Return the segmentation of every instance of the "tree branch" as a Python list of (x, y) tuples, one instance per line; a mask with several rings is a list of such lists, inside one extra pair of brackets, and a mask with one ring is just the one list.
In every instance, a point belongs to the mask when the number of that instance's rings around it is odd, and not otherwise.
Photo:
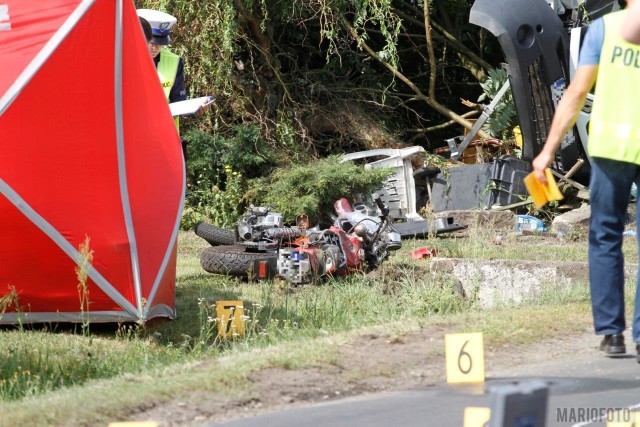
[[(405, 132), (412, 133), (427, 133), (435, 131), (444, 129), (458, 123), (452, 120), (440, 124), (425, 128), (404, 129)], [(461, 116), (467, 118), (475, 115), (479, 113), (479, 111), (470, 111), (461, 115)]]
[[(440, 114), (448, 118), (470, 130), (473, 124), (456, 113), (440, 104), (430, 97), (425, 95), (416, 85), (397, 69), (387, 62), (382, 60), (378, 54), (362, 40), (353, 27), (343, 16), (342, 19), (343, 23), (357, 42), (370, 56), (374, 58), (390, 71), (393, 75), (404, 83), (415, 92), (416, 98), (423, 101)], [(478, 133), (479, 138), (489, 138), (490, 136), (485, 132), (481, 130)]]
[[(468, 58), (484, 70), (490, 70), (496, 68), (490, 64), (468, 48), (447, 31), (435, 21), (431, 21), (432, 26), (443, 35), (434, 34), (434, 37), (439, 36), (438, 38), (443, 40), (456, 50), (460, 54)], [(404, 20), (415, 24), (423, 28), (425, 24), (399, 9), (395, 8), (394, 11), (398, 16)], [(478, 80), (482, 80), (484, 77), (484, 71), (470, 70)], [(420, 12), (417, 8), (413, 10)]]
[(435, 100), (435, 87), (437, 72), (436, 68), (436, 64), (431, 35), (431, 29), (429, 15), (429, 0), (423, 1), (424, 9), (424, 21), (428, 52), (430, 67), (429, 89), (428, 92), (431, 99)]
[(239, 14), (245, 21), (252, 35), (255, 39), (259, 47), (265, 51), (269, 51), (270, 44), (269, 39), (264, 35), (260, 29), (260, 25), (257, 19), (250, 13), (246, 9), (243, 4), (241, 0), (234, 0), (234, 3), (239, 12)]

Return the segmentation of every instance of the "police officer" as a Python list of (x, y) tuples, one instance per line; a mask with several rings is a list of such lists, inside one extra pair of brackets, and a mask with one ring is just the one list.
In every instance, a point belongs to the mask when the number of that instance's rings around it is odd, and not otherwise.
[(628, 42), (636, 44), (640, 44), (640, 2), (636, 2), (629, 6), (629, 11), (626, 17), (621, 30), (622, 37)]
[[(186, 100), (187, 96), (184, 78), (184, 63), (181, 57), (173, 53), (166, 47), (170, 42), (170, 29), (178, 20), (173, 16), (161, 11), (146, 9), (137, 9), (138, 17), (144, 18), (150, 24), (152, 31), (152, 38), (148, 44), (150, 54), (155, 64), (160, 81), (167, 99), (171, 103)], [(186, 148), (184, 140), (182, 143), (183, 153), (186, 160)], [(179, 118), (175, 117), (176, 128), (179, 130)]]
[(145, 18), (139, 17), (140, 24), (144, 34), (147, 44), (150, 43), (151, 40), (153, 36), (152, 29), (149, 23)]
[[(626, 350), (623, 333), (626, 327), (624, 296), (624, 263), (622, 249), (623, 233), (632, 184), (640, 185), (640, 74), (640, 46), (629, 43), (621, 37), (622, 24), (631, 11), (625, 10), (604, 15), (589, 26), (582, 46), (577, 70), (554, 115), (546, 142), (541, 152), (533, 161), (533, 168), (540, 181), (547, 183), (543, 170), (552, 163), (565, 134), (574, 124), (590, 90), (597, 82), (589, 132), (588, 150), (591, 162), (590, 193), (591, 214), (589, 232), (589, 270), (591, 298), (595, 332), (603, 337), (600, 348), (608, 355), (624, 354)], [(635, 311), (633, 317), (632, 337), (636, 344), (637, 359), (640, 363), (640, 281), (636, 287)], [(633, 9), (640, 0), (628, 0), (627, 4)], [(636, 219), (640, 223), (640, 209)]]

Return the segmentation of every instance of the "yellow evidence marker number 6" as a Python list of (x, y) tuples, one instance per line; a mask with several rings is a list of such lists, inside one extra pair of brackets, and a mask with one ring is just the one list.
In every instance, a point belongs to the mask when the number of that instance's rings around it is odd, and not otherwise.
[(469, 333), (467, 334), (449, 334), (445, 335), (446, 374), (448, 383), (462, 383), (483, 382), (485, 378), (484, 365), (483, 338), (481, 333)]
[[(468, 374), (471, 370), (473, 366), (473, 361), (469, 353), (465, 352), (464, 350), (467, 345), (469, 342), (469, 340), (466, 340), (464, 344), (460, 350), (458, 357), (458, 370), (464, 374)], [(465, 357), (465, 355), (468, 360), (468, 368), (463, 368), (462, 363), (462, 362)]]

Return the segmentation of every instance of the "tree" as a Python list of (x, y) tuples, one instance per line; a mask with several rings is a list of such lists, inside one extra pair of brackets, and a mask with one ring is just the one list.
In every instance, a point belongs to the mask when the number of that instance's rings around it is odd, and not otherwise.
[[(186, 127), (197, 127), (208, 132), (230, 135), (235, 124), (251, 124), (260, 128), (262, 137), (289, 158), (303, 159), (310, 154), (314, 156), (385, 146), (398, 146), (416, 142), (431, 148), (442, 145), (438, 140), (432, 143), (424, 137), (456, 124), (471, 128), (466, 118), (478, 112), (460, 104), (460, 98), (476, 98), (482, 92), (478, 84), (500, 58), (487, 61), (481, 55), (484, 47), (490, 46), (481, 30), (467, 24), (471, 1), (465, 0), (278, 0), (271, 1), (223, 0), (216, 2), (194, 2), (186, 0), (143, 0), (137, 2), (139, 7), (159, 8), (175, 15), (179, 19), (174, 31), (175, 50), (186, 59), (188, 83), (194, 95), (214, 93), (218, 101), (217, 107), (207, 120), (187, 121)], [(477, 52), (465, 47), (472, 40), (477, 40)]]

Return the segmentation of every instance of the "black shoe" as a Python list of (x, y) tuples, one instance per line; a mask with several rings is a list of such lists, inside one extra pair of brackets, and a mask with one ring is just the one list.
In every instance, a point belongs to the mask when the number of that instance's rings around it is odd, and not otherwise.
[(640, 344), (637, 344), (636, 347), (637, 354), (636, 357), (637, 362), (640, 363)]
[(604, 351), (606, 355), (618, 355), (626, 353), (626, 349), (624, 341), (624, 337), (622, 333), (616, 333), (618, 334), (605, 335), (600, 345), (600, 350)]

